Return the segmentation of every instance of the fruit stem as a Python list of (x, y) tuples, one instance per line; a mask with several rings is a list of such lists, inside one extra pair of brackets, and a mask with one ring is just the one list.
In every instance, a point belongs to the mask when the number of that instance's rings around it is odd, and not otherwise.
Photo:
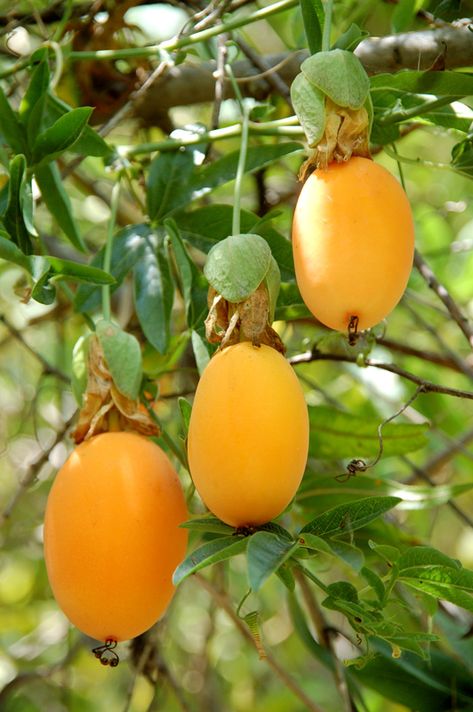
[(330, 49), (331, 26), (332, 22), (333, 0), (326, 0), (325, 7), (325, 12), (323, 32), (322, 43), (322, 51), (329, 51)]
[[(118, 178), (113, 187), (112, 191), (110, 208), (111, 210), (110, 218), (108, 226), (107, 237), (105, 248), (103, 264), (103, 270), (110, 273), (113, 238), (118, 207), (120, 188), (120, 179)], [(104, 321), (110, 321), (111, 315), (111, 308), (110, 285), (104, 285), (102, 288), (102, 309)]]
[(242, 129), (240, 151), (234, 189), (234, 200), (232, 222), (232, 235), (236, 235), (240, 234), (240, 218), (241, 194), (243, 179), (245, 171), (246, 158), (248, 145), (249, 123), (249, 109), (247, 106), (243, 106)]

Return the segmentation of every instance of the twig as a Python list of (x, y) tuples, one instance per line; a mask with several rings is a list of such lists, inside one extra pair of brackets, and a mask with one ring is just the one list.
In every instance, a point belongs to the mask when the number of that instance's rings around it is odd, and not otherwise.
[[(258, 53), (248, 44), (240, 38), (236, 42), (242, 51), (251, 62), (261, 73), (255, 78), (264, 78), (273, 88), (273, 89), (283, 97), (292, 112), (294, 111), (291, 99), (289, 87), (282, 77), (277, 73), (278, 65), (272, 66)], [(241, 81), (240, 77), (237, 81)]]
[[(469, 391), (451, 388), (427, 381), (391, 363), (386, 363), (370, 358), (366, 358), (363, 362), (364, 366), (377, 368), (383, 370), (396, 374), (422, 387), (423, 391), (448, 395), (453, 397), (469, 399), (473, 400), (473, 392)], [(315, 361), (331, 361), (338, 362), (357, 363), (356, 357), (344, 356), (344, 355), (319, 352), (316, 348), (312, 350), (296, 355), (289, 359), (289, 363), (294, 366)]]
[(414, 257), (414, 263), (417, 269), (428, 285), (445, 305), (452, 318), (457, 324), (469, 343), (473, 349), (473, 330), (469, 321), (451, 296), (447, 289), (439, 282), (431, 269), (427, 264), (419, 252), (416, 249)]
[[(392, 351), (417, 358), (455, 371), (463, 373), (463, 368), (460, 367), (456, 360), (453, 360), (449, 357), (436, 352), (418, 349), (405, 343), (398, 342), (392, 339), (384, 337), (376, 338), (376, 343), (387, 348)], [(468, 367), (468, 363), (464, 365)]]
[(46, 359), (31, 346), (27, 342), (24, 338), (23, 334), (14, 327), (4, 315), (0, 315), (0, 320), (5, 326), (13, 337), (27, 349), (39, 362), (43, 367), (44, 373), (54, 376), (66, 383), (70, 385), (70, 379), (64, 372), (48, 363)]
[(56, 436), (53, 442), (39, 457), (35, 462), (30, 464), (25, 474), (20, 481), (19, 485), (11, 500), (0, 517), (0, 526), (4, 524), (11, 516), (12, 512), (22, 495), (33, 483), (43, 465), (47, 462), (51, 452), (56, 446), (63, 439), (76, 416), (76, 410), (64, 423), (61, 429), (57, 431)]
[[(241, 634), (252, 646), (256, 647), (255, 642), (250, 631), (245, 624), (236, 614), (226, 594), (216, 589), (210, 581), (197, 573), (192, 576), (210, 595), (217, 605), (223, 609), (231, 619)], [(265, 660), (283, 682), (299, 699), (305, 706), (308, 711), (315, 712), (324, 712), (321, 708), (307, 696), (297, 683), (276, 660), (270, 651), (267, 651)]]
[(334, 649), (332, 640), (331, 631), (325, 620), (318, 604), (305, 576), (300, 569), (293, 567), (293, 573), (295, 578), (300, 587), (311, 620), (316, 632), (319, 641), (321, 645), (329, 650), (334, 663), (334, 677), (343, 705), (344, 712), (356, 712), (356, 707), (351, 697), (347, 683), (344, 669)]

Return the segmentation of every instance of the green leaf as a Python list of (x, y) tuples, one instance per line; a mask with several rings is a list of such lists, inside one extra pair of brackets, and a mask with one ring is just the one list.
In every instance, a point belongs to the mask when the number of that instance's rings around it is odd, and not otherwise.
[(189, 428), (190, 419), (192, 410), (192, 406), (187, 399), (183, 397), (178, 397), (178, 403), (183, 422), (186, 436)]
[(408, 29), (414, 19), (417, 9), (417, 4), (416, 0), (399, 0), (398, 4), (395, 7), (392, 17), (391, 23), (393, 32), (396, 33), (402, 32)]
[(96, 285), (112, 285), (115, 281), (113, 276), (101, 269), (91, 266), (69, 260), (64, 259), (53, 256), (46, 256), (47, 259), (54, 273), (58, 276), (66, 278), (71, 281), (78, 282), (83, 282)]
[(381, 578), (377, 575), (375, 571), (364, 566), (361, 570), (361, 574), (375, 593), (380, 603), (383, 603), (385, 596), (386, 590), (383, 582)]
[(37, 164), (43, 161), (48, 162), (53, 160), (59, 156), (66, 150), (72, 148), (83, 132), (93, 110), (91, 107), (79, 107), (60, 117), (52, 126), (41, 133), (37, 138), (33, 147), (33, 163)]
[(449, 601), (473, 613), (473, 571), (455, 568), (448, 566), (436, 565), (429, 567), (413, 567), (406, 569), (399, 574), (399, 580), (413, 588), (427, 593), (435, 597)]
[(116, 387), (123, 395), (133, 400), (138, 399), (142, 377), (142, 361), (140, 344), (134, 336), (123, 331), (116, 325), (109, 321), (101, 320), (96, 325), (96, 333), (102, 347), (107, 364)]
[(173, 584), (177, 585), (190, 575), (212, 564), (226, 560), (243, 552), (246, 548), (248, 542), (248, 538), (240, 535), (232, 535), (218, 538), (203, 545), (188, 556), (178, 567), (175, 571), (173, 577)]
[(35, 177), (44, 201), (50, 212), (73, 246), (81, 252), (85, 252), (86, 248), (73, 215), (70, 199), (63, 185), (63, 181), (57, 164), (55, 162), (35, 168)]
[(398, 506), (401, 510), (415, 510), (426, 509), (439, 506), (459, 495), (473, 489), (473, 482), (454, 485), (408, 485), (394, 480), (382, 479), (376, 479), (367, 475), (357, 475), (344, 482), (337, 481), (336, 477), (344, 473), (339, 472), (333, 476), (312, 478), (306, 475), (297, 496), (298, 504), (306, 508), (320, 511), (338, 501), (343, 502), (370, 495), (377, 496), (396, 496), (402, 500)]
[(472, 139), (468, 139), (455, 145), (452, 150), (452, 159), (451, 164), (455, 171), (470, 178), (473, 178), (473, 143)]
[(73, 394), (80, 408), (83, 403), (83, 396), (86, 389), (88, 378), (88, 357), (91, 334), (79, 337), (74, 346), (72, 354), (71, 370), (72, 374), (71, 379), (71, 385)]
[(201, 375), (210, 361), (210, 355), (208, 346), (201, 336), (197, 331), (193, 330), (191, 336), (191, 341), (194, 355), (199, 375)]
[(306, 532), (301, 533), (298, 538), (299, 546), (313, 550), (333, 555), (333, 552), (330, 544), (320, 537), (314, 534)]
[[(123, 228), (113, 236), (110, 272), (115, 279), (115, 283), (112, 287), (112, 291), (118, 288), (137, 262), (142, 258), (147, 242), (147, 238), (155, 234), (149, 225), (139, 224)], [(87, 286), (80, 286), (76, 294), (75, 307), (77, 311), (91, 311), (101, 304), (101, 291), (96, 288)], [(104, 248), (93, 258), (91, 264), (96, 267), (103, 266)]]
[(175, 210), (190, 201), (192, 196), (191, 179), (194, 169), (194, 164), (192, 152), (187, 150), (159, 154), (151, 163), (147, 185), (147, 209), (151, 221), (157, 221), (170, 214)]
[(266, 241), (258, 235), (251, 234), (231, 235), (215, 245), (209, 252), (204, 269), (204, 273), (208, 281), (217, 292), (230, 302), (239, 302), (248, 297), (262, 282), (270, 267), (271, 261), (271, 251)]
[[(376, 417), (361, 416), (344, 412), (328, 406), (309, 407), (309, 414), (311, 431), (310, 446), (310, 454), (314, 457), (322, 459), (363, 458), (377, 455), (379, 448), (378, 427), (382, 421)], [(419, 449), (427, 444), (426, 433), (429, 427), (427, 423), (420, 424), (404, 423), (389, 423), (382, 427), (383, 456), (405, 454)]]
[(399, 559), (400, 553), (399, 549), (391, 545), (379, 544), (369, 539), (368, 543), (369, 547), (374, 551), (390, 565), (394, 564)]
[(5, 140), (14, 152), (18, 154), (26, 154), (28, 151), (26, 136), (24, 128), (17, 117), (4, 93), (0, 86), (0, 132), (3, 136)]
[(25, 155), (19, 154), (12, 159), (9, 166), (10, 174), (8, 200), (3, 219), (4, 226), (11, 238), (25, 254), (30, 254), (32, 250), (32, 245), (30, 235), (26, 226), (22, 208), (24, 186), (26, 179), (26, 172), (27, 168)]
[[(178, 214), (174, 218), (181, 232), (181, 237), (195, 247), (206, 253), (218, 242), (226, 238), (232, 231), (232, 218), (233, 208), (229, 205), (215, 204), (199, 208), (191, 212)], [(263, 221), (251, 212), (243, 210), (240, 215), (241, 223), (241, 229), (243, 233), (257, 233), (267, 241), (274, 257), (278, 263), (283, 279), (289, 279), (294, 278), (294, 267), (291, 242), (272, 227), (269, 221)]]
[(218, 519), (218, 518), (209, 514), (201, 516), (197, 516), (179, 525), (183, 528), (209, 533), (221, 534), (226, 536), (230, 536), (234, 534), (234, 528)]
[(438, 97), (448, 97), (452, 100), (473, 94), (473, 75), (469, 73), (456, 71), (426, 71), (402, 70), (393, 74), (387, 73), (374, 75), (370, 77), (371, 92), (375, 94), (382, 91), (417, 94), (428, 94)]
[(441, 552), (429, 546), (415, 546), (410, 548), (401, 555), (397, 561), (397, 566), (401, 572), (407, 569), (425, 566), (444, 566), (456, 569), (461, 569), (460, 563)]
[[(211, 163), (206, 164), (198, 170), (192, 182), (193, 197), (200, 197), (223, 184), (234, 179), (236, 174), (240, 153), (238, 149)], [(247, 152), (245, 167), (245, 172), (250, 173), (266, 167), (292, 153), (302, 150), (301, 144), (294, 142), (284, 142), (250, 147)]]
[(165, 220), (165, 227), (171, 242), (182, 285), (182, 292), (186, 309), (187, 324), (191, 329), (197, 326), (202, 325), (208, 310), (207, 303), (207, 282), (203, 274), (199, 271), (190, 257), (182, 240), (176, 223), (172, 220)]
[(340, 505), (316, 517), (302, 528), (301, 534), (309, 533), (323, 537), (327, 537), (351, 532), (362, 527), (396, 506), (401, 500), (396, 497), (371, 497)]
[(250, 537), (247, 550), (248, 570), (249, 583), (253, 591), (258, 591), (270, 575), (276, 572), (279, 568), (295, 551), (299, 545), (298, 543), (285, 538), (283, 539), (270, 532), (262, 531), (258, 531)]
[[(112, 149), (100, 135), (93, 129), (90, 126), (86, 125), (83, 131), (77, 140), (74, 145), (74, 152), (85, 156), (108, 157), (113, 153)], [(46, 104), (46, 117), (50, 125), (54, 124), (60, 117), (72, 111), (72, 107), (50, 93), (48, 93)]]
[(364, 561), (364, 556), (362, 551), (356, 547), (343, 541), (334, 539), (330, 541), (330, 546), (334, 554), (341, 559), (357, 572), (363, 567)]
[(352, 23), (346, 31), (340, 35), (332, 47), (332, 49), (339, 49), (351, 51), (353, 52), (360, 42), (370, 34), (367, 31), (360, 28), (356, 23)]
[(10, 238), (7, 232), (0, 229), (0, 258), (8, 261), (23, 267), (26, 271), (31, 272), (31, 267), (29, 259), (17, 246)]
[(300, 123), (304, 131), (309, 147), (315, 147), (320, 141), (324, 133), (326, 120), (325, 109), (325, 97), (322, 91), (312, 84), (303, 73), (299, 73), (295, 78), (291, 86), (291, 100)]
[[(41, 131), (42, 120), (45, 103), (45, 97), (49, 86), (50, 76), (47, 54), (46, 52), (44, 57), (36, 66), (33, 72), (27, 89), (21, 101), (19, 109), (19, 117), (21, 122), (28, 130), (28, 139), (30, 143), (34, 143), (37, 133)], [(35, 120), (34, 123), (29, 120), (34, 116)], [(39, 112), (34, 109), (39, 106)]]
[(163, 236), (156, 234), (145, 235), (145, 243), (142, 256), (133, 267), (135, 303), (138, 318), (144, 333), (149, 342), (161, 353), (165, 353), (169, 342), (170, 330), (170, 321), (174, 292), (167, 256), (164, 251)]
[(305, 32), (308, 46), (312, 55), (320, 51), (322, 46), (322, 40), (325, 15), (323, 6), (321, 0), (300, 0), (300, 4)]
[(306, 59), (301, 65), (301, 70), (308, 80), (312, 84), (333, 101), (336, 105), (353, 109), (360, 109), (366, 101), (370, 88), (370, 81), (359, 59), (351, 52), (339, 49), (335, 49), (325, 52), (320, 52)]

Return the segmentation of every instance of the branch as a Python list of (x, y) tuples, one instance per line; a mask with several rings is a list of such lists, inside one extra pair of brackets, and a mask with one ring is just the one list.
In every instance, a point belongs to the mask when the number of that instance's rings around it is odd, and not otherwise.
[[(250, 631), (243, 621), (236, 614), (227, 595), (215, 588), (209, 580), (197, 573), (192, 576), (210, 595), (216, 604), (222, 608), (232, 620), (235, 625), (243, 637), (252, 645), (256, 648), (255, 641)], [(315, 712), (324, 712), (321, 708), (309, 698), (296, 682), (276, 660), (270, 651), (266, 651), (266, 661), (272, 669), (284, 683), (299, 699), (305, 705), (305, 709)]]
[[(366, 358), (363, 362), (364, 366), (377, 368), (383, 370), (396, 374), (422, 387), (423, 392), (429, 392), (447, 395), (454, 397), (469, 399), (473, 400), (473, 392), (446, 387), (425, 380), (391, 363), (385, 363), (374, 359)], [(353, 363), (357, 363), (357, 358), (338, 354), (323, 353), (314, 348), (314, 349), (295, 356), (289, 359), (289, 363), (293, 366), (320, 360)]]
[[(473, 65), (473, 34), (467, 27), (455, 27), (449, 26), (431, 30), (398, 34), (391, 36), (365, 39), (356, 48), (355, 53), (369, 73), (394, 72), (405, 68), (428, 70), (439, 56), (443, 54), (446, 70)], [(176, 106), (212, 102), (215, 92), (215, 62), (192, 64), (188, 62), (173, 68), (165, 77), (154, 82), (147, 93), (135, 106), (134, 115), (145, 125), (154, 125), (158, 115)], [(300, 63), (309, 56), (306, 50), (276, 54), (260, 57), (265, 68), (275, 68), (280, 79), (286, 86), (290, 84), (300, 70)], [(242, 94), (263, 100), (274, 90), (265, 78), (256, 79), (242, 86)], [(259, 72), (250, 60), (242, 60), (234, 63), (232, 67), (236, 78), (249, 77)], [(230, 83), (225, 82), (225, 98), (233, 97), (233, 92)]]
[[(439, 282), (431, 269), (427, 264), (420, 253), (416, 249), (414, 257), (414, 263), (417, 269), (428, 285), (435, 293), (444, 304), (449, 312), (452, 318), (458, 325), (460, 329), (467, 339), (470, 346), (473, 348), (473, 329), (468, 319), (461, 311), (459, 307), (444, 286)], [(473, 33), (470, 40), (473, 46)]]

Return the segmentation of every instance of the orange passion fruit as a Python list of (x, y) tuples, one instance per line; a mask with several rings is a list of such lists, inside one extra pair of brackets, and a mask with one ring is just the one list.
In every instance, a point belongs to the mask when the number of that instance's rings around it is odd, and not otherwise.
[(52, 590), (59, 605), (73, 624), (86, 634), (98, 640), (119, 641), (133, 638), (153, 625), (164, 612), (173, 595), (172, 574), (185, 555), (188, 533), (178, 526), (187, 519), (185, 500), (178, 477), (165, 453), (155, 444), (142, 436), (127, 432), (109, 432), (95, 436), (76, 447), (55, 478), (47, 503), (44, 532), (44, 548), (47, 571)]
[(295, 209), (292, 233), (296, 278), (304, 302), (316, 318), (330, 328), (346, 332), (351, 323), (361, 330), (371, 327), (385, 318), (398, 303), (406, 287), (412, 265), (414, 248), (414, 224), (408, 199), (401, 185), (386, 169), (369, 159), (354, 157), (344, 163), (332, 163), (325, 169), (316, 169), (304, 184)]
[(282, 355), (271, 347), (264, 345), (257, 347), (248, 342), (241, 342), (216, 353), (204, 371), (197, 387), (190, 421), (188, 437), (188, 454), (190, 470), (195, 486), (208, 508), (219, 518), (231, 526), (239, 527), (260, 525), (279, 515), (294, 497), (303, 475), (307, 459), (309, 432), (308, 414), (302, 390), (294, 371)]

